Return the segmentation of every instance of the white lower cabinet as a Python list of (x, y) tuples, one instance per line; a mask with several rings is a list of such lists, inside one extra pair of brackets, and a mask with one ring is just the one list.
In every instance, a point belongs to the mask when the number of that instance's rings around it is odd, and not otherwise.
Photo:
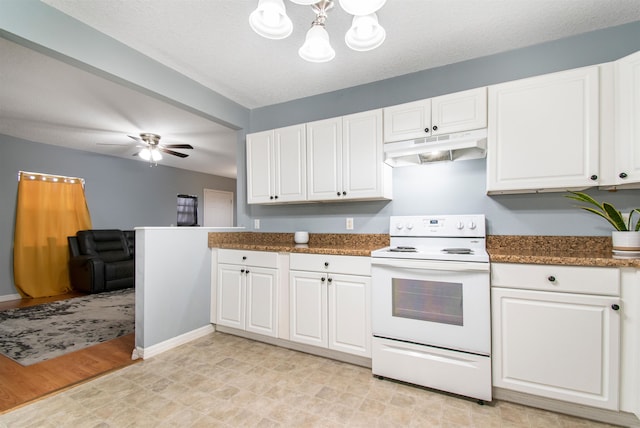
[[(328, 256), (293, 253), (290, 258), (290, 340), (297, 342), (370, 358), (371, 354), (370, 298), (371, 279), (370, 274), (370, 261), (368, 257)], [(340, 273), (350, 271), (361, 275)]]
[(277, 253), (230, 250), (218, 250), (216, 314), (216, 324), (273, 337), (278, 337), (278, 274)]
[(621, 321), (620, 278), (618, 268), (602, 268), (535, 265), (492, 264), (492, 284), (493, 386), (505, 389), (612, 410), (619, 410), (620, 364), (620, 325)]

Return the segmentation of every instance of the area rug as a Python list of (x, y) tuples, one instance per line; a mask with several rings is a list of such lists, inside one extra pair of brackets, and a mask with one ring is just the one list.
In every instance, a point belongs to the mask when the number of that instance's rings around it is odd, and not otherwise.
[(75, 351), (134, 332), (134, 318), (135, 292), (133, 288), (121, 290), (84, 296), (35, 306), (0, 311), (0, 353), (25, 366), (33, 364)]

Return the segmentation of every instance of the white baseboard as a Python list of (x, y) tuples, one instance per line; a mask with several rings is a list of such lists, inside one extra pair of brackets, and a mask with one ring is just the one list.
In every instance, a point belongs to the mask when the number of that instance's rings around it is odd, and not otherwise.
[(0, 302), (2, 302), (14, 300), (20, 300), (21, 298), (22, 297), (18, 294), (11, 294), (7, 295), (4, 295), (0, 296)]
[(139, 359), (137, 358), (147, 359), (179, 346), (214, 332), (214, 326), (210, 324), (203, 327), (191, 331), (157, 344), (145, 348), (139, 347), (135, 348), (132, 354), (132, 359)]

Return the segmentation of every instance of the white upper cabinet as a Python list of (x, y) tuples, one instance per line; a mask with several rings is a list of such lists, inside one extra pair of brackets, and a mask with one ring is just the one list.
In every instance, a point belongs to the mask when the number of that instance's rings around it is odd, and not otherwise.
[(615, 153), (614, 184), (626, 187), (640, 187), (640, 51), (614, 62), (615, 74), (616, 118)]
[(598, 184), (599, 176), (599, 66), (592, 66), (489, 86), (488, 109), (487, 193), (522, 193), (542, 191), (565, 191), (569, 189), (584, 189)]
[(341, 195), (342, 190), (342, 118), (332, 118), (315, 122), (307, 123), (307, 168), (308, 178), (307, 183), (308, 189), (307, 193), (310, 200), (320, 200), (335, 199)]
[(387, 142), (401, 141), (426, 137), (431, 135), (431, 100), (427, 99), (384, 108), (384, 141)]
[(487, 91), (486, 87), (474, 89), (432, 98), (432, 135), (439, 135), (484, 128), (487, 126)]
[(307, 125), (307, 184), (308, 188), (307, 195), (309, 201), (371, 200), (391, 198), (391, 168), (383, 162), (382, 121), (382, 110), (376, 110), (309, 123)]
[(390, 107), (384, 109), (384, 142), (400, 141), (465, 131), (483, 128), (487, 126), (487, 96), (486, 87), (474, 89)]
[(305, 125), (303, 124), (247, 135), (247, 191), (248, 203), (257, 203), (266, 204), (271, 203), (302, 202), (306, 200), (306, 152)]

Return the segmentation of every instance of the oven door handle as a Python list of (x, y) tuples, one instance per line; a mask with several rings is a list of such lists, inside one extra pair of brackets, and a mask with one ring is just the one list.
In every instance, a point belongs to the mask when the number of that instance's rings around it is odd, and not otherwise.
[(401, 260), (397, 259), (377, 258), (372, 258), (370, 263), (374, 266), (384, 266), (393, 268), (412, 269), (423, 269), (446, 271), (471, 271), (488, 272), (490, 269), (490, 263), (484, 262), (471, 262), (449, 261), (425, 260), (419, 260), (407, 259)]

